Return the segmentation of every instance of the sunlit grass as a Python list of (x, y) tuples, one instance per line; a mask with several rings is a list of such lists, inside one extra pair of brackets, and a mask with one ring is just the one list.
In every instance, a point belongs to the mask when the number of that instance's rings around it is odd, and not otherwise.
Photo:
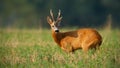
[[(74, 52), (76, 53), (66, 53), (62, 50), (59, 47), (53, 40), (51, 35), (51, 31), (46, 29), (21, 29), (23, 30), (17, 29), (0, 29), (0, 68), (116, 68), (120, 67), (120, 33), (119, 29), (105, 30), (102, 29), (100, 30), (99, 31), (103, 38), (103, 42), (100, 48), (101, 49), (97, 51), (93, 54), (91, 49), (88, 54), (84, 54), (81, 49)], [(69, 29), (62, 29), (62, 31), (66, 31)]]

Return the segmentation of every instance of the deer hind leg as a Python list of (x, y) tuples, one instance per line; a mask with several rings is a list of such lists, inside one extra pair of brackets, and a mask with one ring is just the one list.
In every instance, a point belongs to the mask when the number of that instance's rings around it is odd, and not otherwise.
[(94, 49), (95, 51), (100, 48), (99, 47), (99, 46), (98, 42), (94, 41), (91, 41), (90, 43), (82, 45), (84, 46), (82, 47), (84, 52), (86, 52), (90, 49)]
[(90, 48), (95, 49), (93, 50), (98, 50), (100, 45), (97, 41), (95, 41), (91, 43), (89, 47)]
[(96, 47), (94, 46), (96, 46), (94, 42), (95, 41), (90, 41), (92, 42), (82, 44), (82, 48), (84, 52), (86, 52), (91, 48), (95, 48), (96, 50)]
[(89, 48), (89, 45), (91, 44), (82, 44), (82, 49), (86, 54)]

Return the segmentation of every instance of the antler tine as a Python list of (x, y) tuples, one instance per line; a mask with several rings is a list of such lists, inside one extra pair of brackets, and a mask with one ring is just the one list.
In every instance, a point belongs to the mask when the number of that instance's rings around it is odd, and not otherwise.
[(60, 22), (62, 18), (61, 16), (60, 18), (61, 14), (61, 10), (59, 10), (56, 22), (56, 25), (57, 23), (59, 27), (60, 26)]
[(59, 19), (61, 12), (60, 8), (59, 10), (57, 19)]
[(54, 18), (53, 13), (51, 8), (50, 12), (51, 18), (52, 16), (53, 21), (55, 21)]

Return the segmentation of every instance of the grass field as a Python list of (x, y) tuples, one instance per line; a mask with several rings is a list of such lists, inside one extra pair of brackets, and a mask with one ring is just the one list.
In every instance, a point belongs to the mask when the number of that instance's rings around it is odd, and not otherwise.
[[(62, 50), (59, 47), (53, 40), (51, 36), (51, 31), (46, 29), (42, 30), (42, 29), (37, 30), (35, 29), (0, 29), (0, 68), (119, 68), (120, 66), (120, 30), (118, 29), (106, 30), (102, 29), (98, 30), (102, 36), (103, 38), (103, 42), (100, 48), (100, 50), (96, 51), (93, 55), (93, 50), (89, 50), (88, 54), (85, 55), (82, 51), (83, 50), (76, 50), (74, 54), (68, 53), (66, 53)], [(64, 31), (68, 31), (67, 28), (66, 30), (62, 30)]]

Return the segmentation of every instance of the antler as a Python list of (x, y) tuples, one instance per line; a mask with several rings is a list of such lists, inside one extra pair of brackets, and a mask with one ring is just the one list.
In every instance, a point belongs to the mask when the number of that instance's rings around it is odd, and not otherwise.
[(55, 21), (52, 10), (50, 10), (50, 14), (52, 18), (53, 21)]
[(59, 19), (61, 12), (61, 10), (59, 10), (57, 20)]
[(50, 10), (50, 14), (52, 18), (53, 22), (54, 22), (57, 24), (61, 21), (62, 17), (60, 17), (61, 13), (61, 10), (59, 10), (58, 15), (56, 21), (55, 21), (54, 16), (52, 10)]
[(61, 21), (62, 17), (60, 17), (61, 13), (61, 10), (59, 10), (56, 22), (57, 23)]

